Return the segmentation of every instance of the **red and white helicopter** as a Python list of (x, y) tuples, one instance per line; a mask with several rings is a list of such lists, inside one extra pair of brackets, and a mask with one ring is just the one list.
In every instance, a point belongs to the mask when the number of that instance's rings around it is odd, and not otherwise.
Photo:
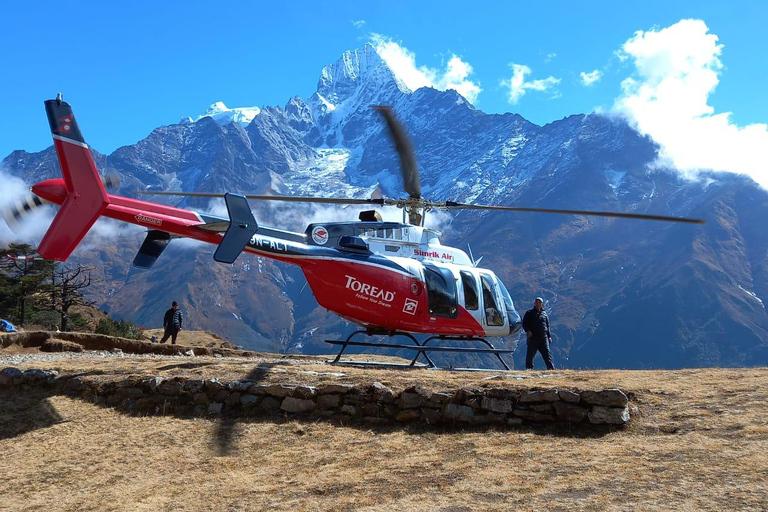
[[(441, 245), (438, 232), (423, 226), (425, 214), (432, 209), (478, 209), (587, 215), (698, 223), (703, 220), (639, 214), (495, 206), (432, 201), (421, 197), (418, 168), (408, 138), (388, 107), (376, 107), (385, 118), (400, 158), (407, 198), (397, 199), (382, 198), (356, 199), (224, 194), (185, 192), (143, 192), (149, 194), (225, 198), (229, 219), (108, 193), (70, 107), (60, 96), (44, 103), (63, 177), (36, 183), (31, 189), (35, 196), (25, 205), (5, 215), (11, 224), (41, 200), (61, 205), (37, 250), (46, 259), (65, 261), (101, 215), (148, 228), (149, 232), (134, 261), (135, 266), (149, 269), (173, 237), (187, 237), (217, 245), (214, 260), (232, 264), (242, 251), (300, 266), (319, 305), (362, 327), (343, 341), (328, 341), (342, 346), (336, 362), (348, 345), (369, 346), (417, 350), (411, 365), (423, 354), (429, 366), (435, 366), (426, 352), (439, 350), (492, 353), (509, 369), (500, 355), (512, 350), (496, 349), (485, 338), (514, 335), (521, 327), (521, 319), (504, 284), (491, 270), (480, 268), (463, 250)], [(403, 209), (403, 222), (383, 222), (375, 211), (362, 212), (359, 221), (312, 223), (303, 234), (258, 225), (247, 200), (291, 201), (320, 203), (395, 206)], [(404, 335), (416, 345), (352, 341), (355, 335)], [(487, 347), (426, 346), (434, 339), (483, 342)], [(430, 334), (430, 338), (418, 341), (413, 334)]]

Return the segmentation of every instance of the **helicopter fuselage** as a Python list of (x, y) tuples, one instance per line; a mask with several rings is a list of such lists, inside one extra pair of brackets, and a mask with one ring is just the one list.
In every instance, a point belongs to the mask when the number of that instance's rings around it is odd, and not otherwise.
[[(520, 318), (504, 285), (492, 271), (475, 267), (465, 252), (455, 248), (441, 245), (436, 230), (394, 222), (332, 222), (320, 224), (310, 224), (304, 234), (260, 226), (244, 248), (245, 252), (296, 265), (301, 268), (316, 299), (321, 306), (356, 324), (388, 332), (399, 331), (451, 336), (507, 336), (519, 330)], [(107, 206), (101, 215), (181, 237), (187, 237), (214, 244), (221, 244), (223, 229), (230, 220), (175, 207), (115, 195), (107, 194)], [(69, 193), (63, 179), (52, 179), (37, 184), (32, 189), (35, 194), (51, 203), (62, 204)]]

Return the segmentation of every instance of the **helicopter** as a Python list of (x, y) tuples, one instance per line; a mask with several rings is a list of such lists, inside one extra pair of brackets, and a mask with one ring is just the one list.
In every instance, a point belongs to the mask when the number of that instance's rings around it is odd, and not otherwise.
[[(406, 197), (395, 199), (376, 194), (370, 198), (340, 198), (170, 191), (139, 191), (154, 195), (223, 198), (229, 214), (227, 218), (108, 193), (115, 180), (101, 178), (69, 104), (59, 97), (44, 102), (62, 177), (39, 182), (31, 187), (32, 196), (23, 205), (5, 213), (9, 225), (20, 220), (29, 211), (45, 202), (61, 205), (37, 250), (46, 259), (66, 261), (99, 217), (106, 217), (142, 226), (149, 230), (132, 265), (149, 270), (173, 238), (185, 237), (217, 245), (213, 257), (216, 262), (231, 264), (244, 252), (299, 266), (320, 306), (361, 327), (343, 340), (325, 340), (342, 347), (334, 362), (338, 362), (347, 346), (368, 346), (416, 350), (411, 367), (421, 354), (430, 368), (436, 366), (429, 356), (428, 351), (463, 351), (493, 354), (509, 369), (501, 355), (513, 351), (494, 347), (486, 338), (507, 337), (521, 330), (521, 318), (506, 287), (493, 271), (478, 266), (479, 262), (462, 250), (440, 244), (439, 232), (424, 226), (426, 214), (433, 210), (490, 210), (551, 213), (697, 223), (704, 220), (630, 213), (548, 209), (459, 203), (454, 201), (433, 201), (422, 197), (417, 162), (409, 138), (389, 106), (375, 106), (385, 121), (399, 157)], [(384, 222), (376, 210), (361, 211), (359, 221), (310, 223), (303, 234), (257, 224), (248, 200), (399, 207), (403, 212), (403, 222)], [(353, 340), (360, 335), (406, 336), (414, 345)], [(458, 342), (479, 341), (484, 347), (428, 346), (434, 339)], [(414, 335), (429, 335), (420, 342)]]

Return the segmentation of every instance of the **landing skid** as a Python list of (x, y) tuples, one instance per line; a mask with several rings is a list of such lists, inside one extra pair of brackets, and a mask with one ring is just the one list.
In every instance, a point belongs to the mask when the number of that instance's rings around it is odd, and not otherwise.
[[(358, 330), (350, 334), (344, 341), (338, 340), (324, 340), (329, 344), (342, 346), (334, 360), (327, 360), (328, 363), (362, 366), (379, 366), (409, 368), (439, 369), (469, 371), (497, 371), (489, 368), (438, 367), (426, 352), (477, 353), (494, 354), (506, 371), (512, 370), (503, 358), (501, 354), (511, 354), (514, 350), (495, 348), (490, 342), (483, 338), (471, 336), (432, 336), (421, 342), (409, 333), (396, 331), (392, 332), (380, 332), (368, 330)], [(349, 346), (383, 348), (416, 351), (415, 355), (409, 364), (369, 361), (342, 360), (341, 356)], [(368, 337), (378, 335), (401, 336), (411, 341), (414, 345), (380, 342), (352, 341), (356, 335), (364, 335)], [(442, 341), (481, 342), (488, 347), (459, 347), (439, 345), (426, 346), (435, 340)], [(426, 363), (416, 363), (420, 356)]]

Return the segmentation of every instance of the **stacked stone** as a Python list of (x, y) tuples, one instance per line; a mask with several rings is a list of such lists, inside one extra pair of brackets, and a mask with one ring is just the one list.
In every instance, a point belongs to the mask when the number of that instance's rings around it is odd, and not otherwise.
[(151, 378), (132, 377), (113, 382), (102, 382), (81, 377), (58, 376), (56, 372), (41, 370), (27, 370), (23, 372), (15, 368), (5, 368), (0, 373), (0, 387), (43, 385), (55, 387), (65, 393), (80, 396), (101, 404), (136, 413), (191, 415), (199, 416), (224, 414), (254, 416), (282, 413), (358, 421), (370, 424), (421, 422), (432, 425), (451, 424), (484, 425), (519, 425), (525, 423), (555, 423), (625, 425), (630, 419), (627, 395), (619, 389), (584, 391), (556, 389), (518, 389), (500, 388), (464, 389), (432, 392), (416, 385), (398, 393), (377, 382), (365, 387), (345, 384), (328, 384), (315, 387), (290, 384), (262, 384), (246, 381), (221, 382), (217, 379)]

